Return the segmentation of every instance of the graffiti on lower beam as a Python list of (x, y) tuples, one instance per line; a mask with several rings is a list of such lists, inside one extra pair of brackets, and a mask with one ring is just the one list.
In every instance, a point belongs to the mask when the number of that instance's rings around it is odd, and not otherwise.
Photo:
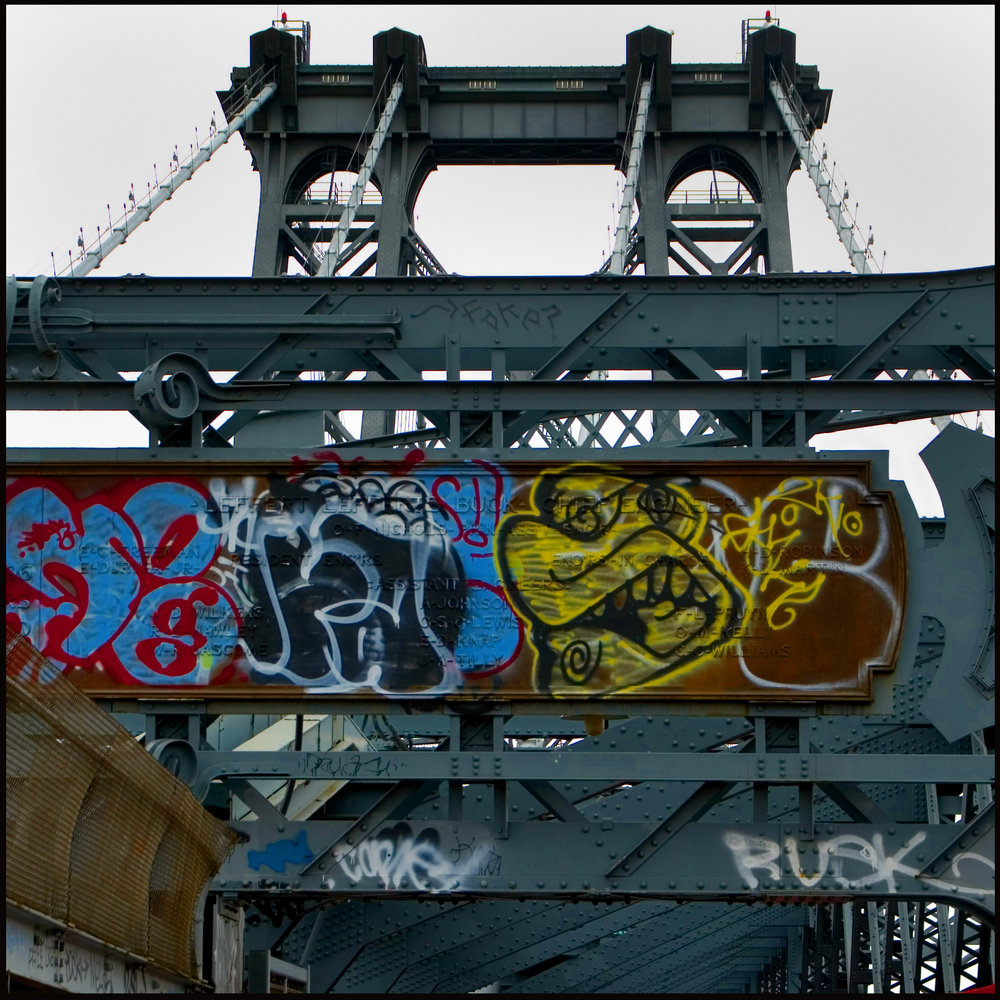
[(325, 451), (282, 472), (145, 477), (13, 476), (7, 488), (7, 621), (85, 688), (106, 690), (128, 685), (214, 689), (266, 684), (326, 693), (375, 693), (392, 697), (444, 695), (599, 698), (611, 695), (677, 697), (870, 697), (872, 671), (891, 667), (899, 645), (905, 606), (906, 557), (892, 496), (871, 494), (862, 467), (713, 463), (707, 467), (572, 465), (553, 470), (483, 461), (444, 465), (419, 452), (375, 468)]
[[(375, 880), (380, 887), (396, 890), (410, 889), (435, 893), (458, 890), (467, 878), (500, 876), (503, 860), (491, 843), (476, 843), (474, 836), (469, 842), (460, 841), (456, 835), (454, 846), (443, 847), (439, 830), (430, 826), (415, 835), (408, 824), (401, 822), (363, 841), (337, 862), (352, 887), (366, 880)], [(323, 883), (329, 889), (336, 888), (336, 879), (328, 876)]]
[(90, 987), (95, 993), (111, 993), (115, 991), (113, 978), (108, 969), (108, 964), (103, 958), (98, 956), (82, 954), (70, 948), (66, 953), (63, 975), (67, 984), (75, 983)]
[(134, 964), (129, 964), (105, 950), (97, 952), (69, 936), (62, 930), (43, 930), (39, 927), (27, 928), (15, 921), (7, 927), (7, 953), (8, 971), (42, 983), (48, 983), (64, 991), (94, 994), (145, 994), (171, 992), (168, 983), (160, 981), (152, 972)]
[[(891, 854), (886, 850), (882, 834), (874, 833), (870, 839), (856, 834), (844, 834), (815, 842), (813, 857), (807, 860), (800, 853), (798, 841), (792, 837), (785, 838), (784, 849), (788, 871), (782, 871), (782, 846), (777, 840), (731, 831), (725, 835), (724, 841), (742, 878), (751, 890), (757, 889), (764, 881), (777, 882), (784, 879), (797, 883), (803, 889), (813, 888), (823, 880), (829, 880), (839, 889), (894, 893), (898, 891), (898, 880), (916, 878), (920, 873), (922, 865), (909, 863), (907, 859), (926, 839), (925, 832), (917, 832)], [(992, 859), (971, 851), (964, 851), (956, 856), (949, 867), (954, 879), (921, 876), (920, 881), (946, 892), (973, 895), (995, 895), (993, 885), (995, 864)], [(984, 877), (978, 885), (968, 880), (968, 872), (980, 867)]]
[(260, 851), (249, 850), (247, 857), (247, 864), (257, 872), (265, 865), (275, 872), (283, 874), (287, 866), (305, 864), (313, 860), (314, 856), (309, 848), (306, 833), (303, 829), (293, 838), (283, 839), (269, 843)]

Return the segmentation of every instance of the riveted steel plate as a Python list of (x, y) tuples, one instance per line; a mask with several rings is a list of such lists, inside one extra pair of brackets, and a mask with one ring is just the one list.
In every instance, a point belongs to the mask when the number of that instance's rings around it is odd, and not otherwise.
[(67, 467), (13, 470), (7, 485), (7, 619), (93, 694), (152, 687), (176, 696), (252, 694), (533, 699), (865, 700), (871, 696), (873, 672), (893, 668), (906, 605), (906, 550), (894, 496), (871, 488), (869, 466), (859, 461), (631, 463), (443, 462), (419, 451), (396, 463), (344, 462), (331, 452), (278, 467), (203, 462), (81, 472)]

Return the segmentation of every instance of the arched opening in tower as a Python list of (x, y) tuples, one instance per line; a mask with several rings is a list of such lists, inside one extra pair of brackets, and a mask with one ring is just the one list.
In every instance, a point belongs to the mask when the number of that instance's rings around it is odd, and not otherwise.
[[(383, 194), (371, 179), (360, 192), (354, 193), (359, 174), (354, 170), (337, 169), (325, 171), (307, 183), (296, 196), (293, 203), (303, 207), (288, 223), (295, 238), (288, 242), (287, 274), (318, 274), (341, 228), (335, 253), (337, 258), (336, 273), (343, 276), (364, 274), (374, 266), (378, 243), (377, 218)], [(349, 224), (340, 225), (347, 212), (351, 215)]]
[(687, 176), (669, 191), (666, 197), (668, 220), (671, 271), (690, 274), (738, 274), (746, 272), (762, 273), (766, 271), (766, 241), (762, 230), (755, 238), (754, 230), (761, 222), (760, 208), (748, 185), (733, 173), (717, 168), (698, 171)]
[(690, 151), (679, 159), (669, 177), (665, 194), (669, 268), (671, 272), (690, 275), (764, 273), (769, 269), (768, 241), (761, 184), (747, 161), (734, 150), (709, 144)]

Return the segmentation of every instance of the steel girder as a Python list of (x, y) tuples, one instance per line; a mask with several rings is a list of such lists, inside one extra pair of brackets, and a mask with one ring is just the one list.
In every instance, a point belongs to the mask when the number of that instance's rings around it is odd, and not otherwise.
[[(254, 884), (217, 886), (222, 891), (253, 900), (265, 920), (255, 939), (296, 963), (310, 965), (316, 988), (342, 992), (450, 992), (495, 986), (504, 992), (726, 992), (779, 981), (783, 991), (861, 991), (870, 982), (936, 981), (941, 990), (945, 970), (973, 961), (962, 983), (988, 981), (991, 974), (977, 947), (984, 920), (960, 905), (955, 892), (944, 894), (895, 882), (888, 904), (886, 890), (860, 893), (847, 886), (832, 894), (830, 876), (813, 882), (810, 892), (787, 893), (787, 872), (770, 882), (767, 870), (755, 873), (772, 889), (757, 896), (770, 904), (737, 909), (705, 901), (676, 906), (678, 877), (664, 899), (651, 898), (626, 874), (614, 892), (580, 891), (559, 899), (560, 888), (540, 889), (535, 878), (549, 861), (565, 857), (582, 884), (587, 865), (573, 835), (590, 846), (595, 870), (611, 870), (617, 836), (641, 834), (663, 816), (685, 823), (684, 805), (700, 791), (684, 781), (607, 782), (598, 776), (558, 785), (558, 792), (581, 816), (555, 814), (526, 788), (511, 783), (507, 796), (508, 816), (532, 817), (512, 824), (488, 851), (468, 836), (475, 825), (442, 819), (455, 801), (445, 790), (410, 808), (411, 843), (434, 826), (444, 833), (436, 844), (449, 859), (476, 858), (473, 891), (464, 894), (410, 893), (401, 883), (419, 870), (398, 868), (399, 890), (354, 896), (319, 891), (300, 895), (306, 886), (265, 867), (241, 867)], [(852, 788), (825, 784), (814, 800), (814, 838), (793, 846), (801, 859), (813, 857), (829, 838), (864, 831), (854, 844), (865, 856), (864, 839), (914, 838), (924, 850), (937, 838), (952, 842), (976, 829), (961, 822), (962, 808), (976, 809), (973, 786), (865, 782)], [(731, 789), (689, 826), (687, 842), (665, 831), (666, 849), (677, 851), (666, 867), (695, 891), (699, 882), (724, 881), (721, 856), (708, 861), (711, 833), (738, 830), (754, 838), (754, 814), (766, 807), (769, 818), (786, 817), (793, 840), (801, 836), (802, 798), (790, 781), (785, 792), (772, 785), (762, 797), (760, 783)], [(700, 749), (705, 758), (736, 754), (753, 743), (754, 727), (739, 719), (663, 719), (651, 717), (620, 722), (595, 741), (579, 741), (559, 754), (600, 758), (609, 748), (670, 747), (683, 758)], [(948, 748), (959, 762), (969, 747), (947, 745), (933, 728), (880, 719), (863, 721), (831, 717), (803, 721), (811, 746), (835, 745), (867, 780), (870, 764), (889, 749), (916, 757)], [(481, 816), (494, 804), (475, 774), (462, 774), (462, 811)], [(779, 746), (797, 739), (799, 726), (772, 719), (766, 739)], [(958, 823), (922, 824), (933, 797)], [(515, 848), (520, 833), (533, 828), (551, 838)], [(534, 872), (504, 867), (509, 849), (520, 864), (538, 862)], [(935, 936), (939, 911), (950, 919), (948, 941)], [(274, 835), (294, 842), (293, 825), (274, 817), (285, 828)], [(643, 880), (652, 889), (657, 867), (651, 858)], [(845, 821), (862, 809), (869, 815), (863, 827)], [(406, 848), (404, 824), (394, 823), (399, 845)], [(504, 728), (512, 734), (526, 728), (514, 718)], [(919, 897), (908, 907), (901, 901), (912, 887)], [(483, 890), (482, 880), (502, 886), (500, 893)], [(890, 850), (889, 867), (906, 859)], [(486, 841), (492, 833), (487, 822), (479, 825)], [(767, 854), (766, 837), (753, 842)], [(992, 832), (980, 846), (988, 855)], [(363, 812), (360, 798), (347, 808)], [(350, 877), (331, 864), (336, 878)], [(711, 898), (693, 891), (688, 900)], [(965, 952), (953, 942), (968, 939)], [(382, 801), (376, 788), (370, 804)], [(989, 827), (989, 810), (979, 820)]]
[[(948, 522), (909, 522), (914, 612), (905, 654), (872, 713), (757, 704), (729, 716), (605, 703), (588, 739), (579, 719), (513, 714), (511, 707), (350, 703), (212, 703), (139, 697), (107, 706), (132, 711), (158, 757), (248, 837), (214, 883), (215, 898), (246, 907), (248, 945), (310, 969), (313, 990), (339, 992), (768, 992), (952, 989), (993, 979), (988, 958), (993, 902), (992, 730), (992, 639), (994, 521), (992, 456), (952, 431), (927, 451)], [(630, 38), (627, 66), (550, 70), (420, 68), (406, 97), (407, 136), (394, 134), (379, 171), (384, 203), (363, 215), (351, 253), (377, 238), (386, 244), (375, 280), (301, 278), (10, 280), (7, 287), (7, 385), (9, 409), (129, 411), (150, 430), (150, 449), (132, 452), (33, 450), (8, 455), (42, 468), (53, 461), (283, 460), (325, 445), (376, 460), (398, 457), (400, 447), (443, 445), (451, 458), (529, 454), (562, 462), (574, 450), (612, 460), (718, 456), (780, 459), (807, 456), (814, 433), (992, 407), (994, 366), (993, 269), (877, 277), (777, 273), (792, 261), (780, 199), (770, 204), (765, 230), (753, 206), (712, 213), (743, 228), (685, 229), (699, 209), (643, 213), (627, 247), (628, 267), (695, 269), (675, 251), (679, 243), (705, 268), (716, 268), (691, 242), (738, 237), (740, 251), (718, 267), (741, 269), (767, 255), (769, 276), (393, 279), (387, 269), (443, 270), (404, 219), (418, 179), (436, 162), (616, 162), (631, 75), (648, 54)], [(353, 148), (377, 86), (375, 67), (301, 66), (291, 87), (245, 130), (268, 185), (254, 270), (266, 272), (277, 257), (260, 239), (277, 235), (304, 264), (339, 216), (325, 205), (293, 204), (312, 175), (297, 167), (298, 191), (274, 164), (319, 149), (318, 171), (343, 166), (334, 150)], [(640, 187), (651, 207), (679, 176), (677, 136), (692, 125), (694, 104), (733, 91), (722, 131), (736, 133), (756, 128), (733, 147), (783, 156), (776, 109), (756, 99), (752, 67), (674, 66), (657, 77), (656, 128)], [(317, 725), (316, 747), (295, 749), (239, 750), (285, 713), (356, 712)], [(830, 103), (813, 67), (796, 67), (796, 82), (820, 124)], [(377, 432), (378, 420), (355, 428), (345, 410), (414, 412)], [(630, 374), (623, 381), (583, 381), (609, 369)], [(534, 115), (509, 113), (528, 94)], [(332, 102), (341, 135), (329, 134)]]
[[(858, 278), (832, 275), (743, 278), (380, 279), (376, 282), (305, 279), (179, 281), (147, 278), (91, 279), (59, 285), (48, 279), (8, 283), (8, 407), (20, 409), (130, 410), (164, 447), (240, 447), (238, 433), (266, 414), (324, 412), (339, 444), (380, 447), (442, 442), (456, 458), (478, 448), (496, 453), (510, 447), (597, 447), (723, 445), (808, 448), (808, 438), (821, 430), (873, 425), (919, 416), (993, 407), (993, 270), (988, 268), (952, 273)], [(416, 411), (426, 428), (360, 440), (345, 430), (340, 412), (403, 407)], [(684, 409), (703, 414), (687, 433), (662, 431), (675, 423), (655, 416)], [(325, 445), (324, 425), (316, 423), (287, 443), (296, 447)], [(580, 384), (612, 365), (630, 379)], [(166, 383), (185, 386), (183, 404), (164, 397)], [(238, 411), (221, 425), (210, 426), (222, 411)], [(351, 372), (369, 375), (362, 383), (344, 379)], [(433, 371), (445, 372), (445, 382), (426, 380)], [(528, 380), (508, 378), (509, 372), (531, 372)], [(929, 371), (934, 379), (915, 380), (913, 373)], [(143, 372), (135, 382), (120, 373)]]
[[(704, 720), (640, 719), (619, 724), (597, 739), (546, 752), (510, 746), (500, 716), (485, 725), (476, 717), (458, 719), (459, 742), (483, 748), (452, 753), (445, 742), (437, 751), (322, 754), (275, 754), (265, 763), (252, 755), (199, 753), (198, 783), (232, 773), (240, 797), (247, 795), (246, 779), (277, 775), (316, 779), (354, 779), (367, 791), (340, 815), (335, 798), (310, 824), (294, 823), (251, 791), (244, 800), (259, 820), (236, 826), (246, 839), (221, 872), (217, 888), (276, 896), (316, 895), (332, 889), (377, 895), (553, 896), (570, 899), (719, 898), (733, 892), (774, 902), (840, 894), (857, 898), (903, 897), (957, 899), (988, 914), (992, 909), (992, 807), (981, 801), (976, 818), (957, 826), (933, 820), (926, 804), (939, 788), (983, 785), (992, 775), (992, 759), (962, 752), (934, 754), (934, 730), (922, 728), (923, 744), (899, 745), (899, 725), (840, 726), (832, 741), (846, 743), (848, 752), (788, 754), (782, 748), (823, 743), (819, 720), (724, 720), (707, 731)], [(886, 737), (911, 753), (885, 757)]]
[[(898, 903), (872, 902), (737, 907), (713, 903), (677, 905), (663, 902), (587, 904), (471, 900), (461, 905), (407, 902), (347, 902), (311, 911), (283, 936), (280, 950), (298, 964), (311, 964), (317, 989), (337, 992), (432, 993), (490, 989), (514, 993), (577, 993), (864, 992), (873, 984), (877, 992), (954, 992), (957, 975), (975, 983), (989, 982), (990, 969), (969, 966), (982, 926), (945, 907), (934, 913), (912, 906), (901, 924)], [(939, 948), (935, 933), (942, 919), (965, 943), (958, 950)], [(933, 964), (939, 983), (928, 982), (926, 971)], [(950, 986), (942, 985), (942, 973), (951, 973)], [(904, 932), (914, 947), (904, 946)]]
[[(992, 756), (976, 755), (973, 716), (991, 705), (990, 635), (965, 624), (970, 602), (947, 585), (955, 564), (992, 566), (992, 467), (956, 430), (928, 453), (949, 519), (925, 524), (913, 598), (926, 614), (881, 715), (817, 715), (788, 706), (722, 719), (605, 704), (607, 732), (588, 740), (579, 721), (510, 714), (502, 703), (468, 719), (439, 704), (415, 716), (384, 702), (352, 706), (362, 739), (353, 751), (235, 751), (238, 715), (211, 726), (215, 712), (316, 712), (316, 703), (242, 705), (138, 699), (107, 706), (143, 713), (146, 733), (171, 742), (160, 758), (221, 809), (232, 798), (255, 818), (235, 824), (249, 838), (220, 873), (215, 889), (264, 919), (247, 941), (312, 969), (314, 987), (345, 991), (447, 991), (492, 986), (506, 991), (714, 991), (751, 988), (859, 989), (865, 983), (967, 982), (990, 977), (982, 942), (992, 909)], [(228, 460), (272, 459), (327, 442), (322, 430), (271, 449), (241, 443), (239, 432), (262, 414), (414, 407), (427, 430), (367, 440), (341, 433), (336, 447), (375, 457), (407, 443), (441, 441), (457, 457), (601, 446), (606, 457), (735, 454), (776, 458), (804, 455), (816, 431), (993, 406), (992, 268), (961, 272), (862, 279), (837, 275), (786, 275), (763, 278), (391, 279), (383, 281), (90, 279), (57, 286), (44, 279), (8, 285), (8, 405), (15, 408), (124, 409), (148, 423), (155, 445), (132, 459), (224, 456)], [(344, 784), (306, 821), (292, 821), (280, 809), (289, 780), (306, 792), (321, 780)], [(174, 374), (197, 391), (193, 412), (177, 420), (161, 387)], [(687, 407), (703, 414), (687, 436), (663, 434), (664, 415)], [(588, 373), (614, 366), (664, 379), (580, 384)], [(107, 460), (108, 452), (9, 452), (21, 460)], [(207, 427), (222, 410), (238, 412), (218, 429)], [(378, 375), (381, 380), (346, 381), (347, 372)], [(661, 422), (641, 425), (636, 404)], [(425, 371), (445, 372), (445, 382), (423, 381)]]
[[(928, 950), (939, 984), (959, 974), (964, 936), (991, 908), (992, 814), (985, 806), (993, 759), (972, 754), (961, 725), (971, 701), (989, 708), (988, 637), (957, 624), (956, 596), (940, 585), (953, 566), (930, 523), (918, 592), (929, 617), (882, 716), (872, 718), (757, 715), (726, 720), (656, 715), (614, 723), (604, 736), (541, 753), (525, 748), (524, 739), (564, 740), (580, 723), (516, 718), (495, 705), (482, 728), (458, 716), (410, 718), (382, 705), (397, 740), (441, 747), (440, 751), (270, 752), (264, 757), (201, 743), (207, 706), (149, 702), (132, 706), (151, 716), (153, 735), (175, 741), (167, 762), (217, 803), (235, 794), (258, 819), (237, 823), (249, 839), (222, 871), (215, 888), (277, 921), (263, 946), (313, 969), (315, 983), (341, 990), (561, 989), (710, 991), (766, 985), (830, 990), (867, 981), (915, 983)], [(802, 455), (817, 430), (993, 406), (992, 268), (964, 272), (862, 279), (835, 275), (754, 278), (394, 279), (377, 281), (92, 279), (56, 285), (44, 279), (8, 284), (8, 406), (30, 409), (122, 409), (147, 422), (156, 443), (143, 459), (218, 454), (236, 460), (288, 454), (241, 444), (239, 433), (262, 413), (414, 408), (428, 429), (368, 441), (340, 432), (337, 444), (373, 456), (409, 442), (446, 442), (453, 457), (507, 453), (512, 446), (604, 447), (604, 455), (676, 455), (676, 445), (748, 446), (747, 457)], [(948, 512), (949, 546), (967, 536), (963, 565), (979, 551), (991, 565), (990, 473), (957, 442), (932, 456)], [(312, 821), (292, 822), (280, 811), (282, 781), (345, 781)], [(173, 375), (195, 390), (195, 405), (178, 419), (161, 387)], [(663, 434), (664, 414), (690, 407), (703, 415), (687, 436)], [(581, 384), (585, 375), (611, 366), (664, 379)], [(305, 943), (293, 928), (310, 907), (347, 898), (372, 900), (321, 909)], [(324, 444), (322, 423), (289, 443), (295, 449)], [(328, 916), (337, 910), (365, 928), (359, 942)], [(944, 937), (932, 927), (937, 911), (960, 903)], [(444, 902), (440, 917), (404, 898), (428, 895)], [(849, 934), (836, 908), (843, 897), (857, 901)], [(983, 693), (954, 700), (971, 669)], [(457, 927), (473, 926), (484, 951), (465, 946)], [(760, 901), (736, 912), (710, 900)], [(237, 414), (213, 431), (207, 427), (223, 409)], [(502, 927), (481, 919), (489, 911), (509, 914)], [(379, 925), (380, 907), (393, 907), (398, 919)], [(345, 381), (348, 372), (378, 375), (380, 380)], [(425, 371), (444, 371), (445, 382), (423, 382)], [(982, 518), (962, 515), (971, 495)], [(461, 382), (469, 371), (490, 374), (489, 380)], [(300, 372), (323, 372), (323, 381), (304, 381)], [(946, 743), (926, 718), (960, 742)], [(56, 451), (15, 457), (66, 458)]]
[[(780, 985), (789, 992), (863, 989), (868, 982), (944, 984), (946, 967), (963, 983), (989, 981), (984, 915), (967, 908), (990, 900), (991, 816), (978, 781), (992, 766), (966, 741), (950, 744), (923, 720), (914, 696), (925, 689), (943, 650), (938, 623), (927, 619), (909, 684), (897, 692), (892, 714), (875, 717), (670, 718), (657, 715), (613, 721), (602, 737), (580, 740), (578, 723), (534, 717), (407, 715), (394, 705), (382, 719), (355, 717), (377, 753), (313, 754), (319, 770), (356, 778), (321, 811), (328, 820), (296, 825), (248, 791), (264, 819), (238, 825), (251, 838), (220, 875), (217, 892), (244, 900), (263, 922), (247, 941), (311, 969), (314, 988), (345, 992), (429, 992), (484, 988), (518, 991), (712, 992)], [(395, 838), (402, 853), (385, 850), (344, 866), (322, 853), (370, 822)], [(266, 791), (265, 774), (301, 774), (302, 752), (245, 758), (246, 771)], [(414, 892), (418, 880), (451, 875), (436, 863), (472, 861), (468, 892)], [(405, 734), (424, 742), (427, 769), (406, 771), (406, 785), (388, 780)], [(967, 875), (978, 865), (985, 899), (940, 883), (957, 856), (945, 844), (969, 856), (956, 867)], [(634, 875), (612, 869), (658, 828), (666, 841)], [(798, 770), (840, 760), (842, 782), (818, 780), (804, 798)], [(555, 756), (574, 759), (561, 783), (529, 766)], [(736, 831), (754, 854), (739, 871), (723, 838)], [(712, 771), (742, 758), (754, 762), (737, 785)], [(688, 782), (684, 763), (700, 756), (711, 782)], [(721, 889), (719, 883), (748, 874), (759, 882), (754, 891)], [(888, 782), (871, 766), (896, 754), (904, 758)], [(641, 779), (627, 780), (628, 768), (645, 761), (665, 761)], [(708, 902), (713, 898), (761, 900), (748, 911)], [(832, 862), (821, 877), (803, 871), (822, 851)], [(862, 866), (866, 889), (851, 888), (847, 866)], [(937, 760), (951, 770), (920, 773), (920, 762)], [(505, 838), (495, 825), (498, 801), (508, 818)], [(950, 934), (938, 938), (938, 912), (947, 914)], [(455, 772), (448, 744), (453, 735), (460, 745)], [(619, 756), (619, 769), (602, 776), (602, 763)], [(198, 753), (200, 763), (221, 763), (221, 753)], [(540, 753), (539, 732), (558, 745)], [(334, 879), (330, 889), (303, 868)], [(843, 916), (844, 899), (854, 899), (851, 918)], [(560, 887), (558, 865), (573, 870)], [(654, 890), (660, 864), (664, 898)], [(524, 757), (523, 773), (505, 765)], [(499, 747), (501, 781), (493, 772)]]

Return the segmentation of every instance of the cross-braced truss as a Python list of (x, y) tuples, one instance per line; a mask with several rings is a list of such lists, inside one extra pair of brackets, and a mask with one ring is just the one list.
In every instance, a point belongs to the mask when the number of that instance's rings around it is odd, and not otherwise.
[[(797, 67), (781, 32), (774, 52), (754, 40), (743, 67), (672, 66), (666, 33), (645, 29), (629, 38), (626, 66), (531, 72), (523, 90), (561, 139), (544, 139), (519, 117), (491, 136), (486, 111), (512, 99), (518, 70), (430, 70), (416, 35), (377, 35), (373, 67), (295, 67), (244, 131), (262, 175), (262, 208), (253, 278), (7, 280), (7, 408), (128, 413), (149, 431), (148, 450), (9, 450), (15, 478), (65, 474), (68, 462), (111, 476), (117, 462), (150, 479), (182, 462), (275, 473), (292, 462), (393, 469), (416, 449), (451, 462), (590, 464), (742, 462), (757, 468), (825, 456), (811, 446), (815, 434), (993, 408), (994, 269), (882, 276), (792, 273), (786, 221), (767, 170), (784, 180), (795, 155), (767, 98), (767, 61), (780, 60), (820, 126), (830, 100), (813, 67)], [(947, 518), (919, 520), (881, 455), (869, 455), (875, 492), (897, 496), (905, 535), (907, 592), (903, 638), (891, 673), (876, 673), (867, 701), (725, 696), (712, 703), (628, 698), (385, 698), (365, 689), (346, 699), (315, 689), (276, 696), (265, 686), (223, 695), (165, 688), (101, 691), (104, 706), (129, 718), (156, 756), (245, 838), (212, 882), (207, 920), (219, 942), (244, 935), (251, 978), (335, 992), (705, 992), (948, 991), (993, 981), (993, 442), (952, 423), (924, 453)], [(638, 184), (639, 221), (623, 216), (616, 271), (571, 278), (450, 276), (411, 226), (409, 208), (435, 157), (441, 162), (617, 162), (643, 146), (628, 124), (644, 80), (651, 123)], [(317, 179), (362, 164), (346, 154), (390, 69), (400, 71), (399, 109), (372, 168), (381, 197), (357, 199), (337, 257), (351, 277), (316, 278), (346, 205), (307, 194)], [(747, 91), (729, 147), (674, 124), (717, 87)], [(704, 203), (668, 198), (694, 170), (729, 170), (742, 186)], [(331, 102), (341, 102), (344, 136), (298, 129)], [(136, 573), (163, 571), (160, 549)]]

